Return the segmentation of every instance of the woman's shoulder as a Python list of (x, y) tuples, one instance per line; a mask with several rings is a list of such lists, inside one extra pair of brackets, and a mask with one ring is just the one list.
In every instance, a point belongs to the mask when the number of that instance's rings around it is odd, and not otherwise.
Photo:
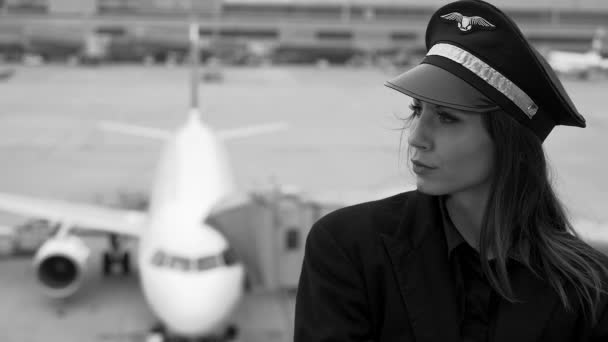
[(417, 191), (408, 191), (385, 198), (353, 205), (342, 208), (329, 213), (319, 219), (312, 227), (309, 235), (319, 234), (317, 231), (323, 230), (325, 234), (329, 233), (335, 240), (344, 243), (360, 241), (368, 241), (373, 238), (377, 237), (378, 233), (390, 233), (390, 231), (396, 229), (406, 212), (404, 210), (408, 202), (413, 200), (417, 195)]

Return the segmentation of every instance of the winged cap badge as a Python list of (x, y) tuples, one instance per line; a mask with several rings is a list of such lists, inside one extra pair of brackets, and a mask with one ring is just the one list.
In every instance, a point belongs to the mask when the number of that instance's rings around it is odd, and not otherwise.
[(440, 16), (444, 19), (456, 21), (458, 23), (458, 27), (461, 31), (466, 32), (471, 30), (474, 24), (475, 25), (491, 29), (496, 27), (494, 25), (485, 19), (479, 16), (470, 16), (472, 17), (465, 16), (458, 12), (453, 12), (448, 14)]

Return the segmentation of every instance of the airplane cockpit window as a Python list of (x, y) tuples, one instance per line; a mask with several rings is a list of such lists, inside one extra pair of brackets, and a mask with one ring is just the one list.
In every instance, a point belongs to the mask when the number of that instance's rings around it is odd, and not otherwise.
[(237, 261), (237, 257), (233, 249), (229, 247), (222, 253), (222, 256), (226, 265), (229, 266), (235, 264)]
[(196, 259), (195, 263), (196, 265), (196, 270), (201, 271), (203, 271), (217, 267), (221, 265), (221, 262), (218, 255), (215, 255), (211, 256), (203, 257)]

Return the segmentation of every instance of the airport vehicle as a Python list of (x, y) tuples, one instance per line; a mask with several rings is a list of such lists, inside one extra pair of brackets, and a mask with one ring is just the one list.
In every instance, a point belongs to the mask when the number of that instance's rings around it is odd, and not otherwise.
[(557, 50), (551, 51), (547, 54), (547, 59), (552, 68), (560, 74), (577, 76), (582, 79), (588, 79), (592, 74), (597, 73), (608, 72), (608, 58), (603, 57), (601, 53), (602, 49), (605, 32), (603, 28), (596, 29), (596, 31), (592, 40), (591, 47), (587, 52), (579, 52), (561, 51)]
[(13, 68), (1, 67), (0, 65), (0, 81), (2, 81), (10, 79), (15, 74), (15, 70)]
[[(230, 166), (222, 143), (227, 140), (252, 136), (285, 128), (282, 123), (247, 127), (217, 132), (202, 121), (196, 97), (199, 78), (196, 74), (196, 63), (193, 63), (192, 91), (192, 105), (185, 123), (173, 133), (161, 130), (116, 123), (104, 123), (106, 129), (165, 141), (147, 211), (124, 210), (2, 193), (0, 195), (0, 209), (17, 214), (46, 219), (59, 225), (55, 234), (41, 245), (33, 259), (36, 274), (42, 288), (47, 295), (60, 298), (68, 297), (76, 292), (82, 283), (90, 250), (77, 235), (77, 232), (101, 232), (110, 236), (110, 247), (102, 259), (104, 272), (108, 274), (113, 266), (120, 265), (125, 272), (129, 272), (130, 256), (121, 246), (118, 236), (134, 237), (139, 240), (137, 260), (141, 285), (149, 306), (163, 324), (159, 337), (212, 338), (220, 342), (235, 337), (236, 328), (227, 322), (242, 294), (245, 280), (243, 263), (237, 259), (227, 239), (205, 220), (210, 216), (238, 205), (249, 198), (236, 194)], [(191, 33), (194, 54), (196, 52), (198, 27), (194, 23)]]

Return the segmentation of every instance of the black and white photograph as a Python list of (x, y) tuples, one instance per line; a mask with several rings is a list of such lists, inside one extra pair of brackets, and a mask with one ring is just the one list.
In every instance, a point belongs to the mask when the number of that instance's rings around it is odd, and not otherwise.
[(608, 0), (0, 0), (0, 342), (409, 342), (608, 341), (608, 110)]

